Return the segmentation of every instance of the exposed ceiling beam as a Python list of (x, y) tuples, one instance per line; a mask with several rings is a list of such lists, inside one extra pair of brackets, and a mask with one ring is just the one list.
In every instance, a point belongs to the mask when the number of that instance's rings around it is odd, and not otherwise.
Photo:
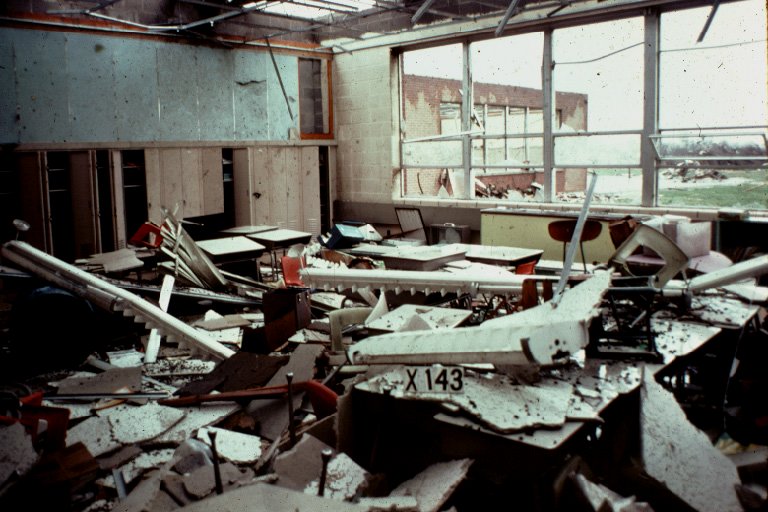
[(495, 31), (495, 35), (496, 37), (500, 36), (503, 32), (509, 20), (512, 16), (517, 10), (518, 6), (521, 2), (521, 0), (511, 0), (511, 1), (500, 22), (498, 26)]
[(435, 0), (425, 0), (412, 17), (410, 22), (414, 24), (417, 23), (422, 16), (430, 9)]

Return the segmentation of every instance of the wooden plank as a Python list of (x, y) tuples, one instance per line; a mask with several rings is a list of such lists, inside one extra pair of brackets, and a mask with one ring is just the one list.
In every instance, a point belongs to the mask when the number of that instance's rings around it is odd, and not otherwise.
[(203, 148), (201, 151), (203, 210), (204, 215), (216, 214), (224, 212), (224, 191), (223, 180), (222, 153), (220, 148)]
[(235, 197), (234, 201), (235, 213), (235, 221), (237, 225), (246, 225), (257, 224), (252, 213), (252, 206), (251, 193), (252, 189), (250, 177), (250, 172), (251, 148), (237, 148), (233, 150), (233, 166)]
[(162, 221), (162, 215), (161, 211), (162, 201), (162, 179), (160, 157), (160, 149), (145, 149), (145, 173), (147, 198), (148, 216), (149, 220), (159, 225)]
[(254, 217), (256, 224), (263, 225), (272, 225), (271, 218), (270, 197), (272, 188), (270, 183), (271, 153), (270, 148), (264, 147), (254, 147), (253, 150), (253, 194), (251, 201), (253, 205)]
[(197, 148), (184, 148), (180, 150), (181, 158), (181, 164), (182, 188), (183, 194), (182, 203), (184, 206), (184, 217), (195, 217), (203, 214), (203, 174), (201, 156), (201, 151)]
[(174, 213), (177, 204), (179, 208), (176, 214), (176, 218), (183, 218), (185, 213), (183, 206), (184, 193), (182, 184), (183, 180), (181, 150), (176, 148), (170, 149), (161, 149), (160, 152), (162, 191), (162, 206)]
[(112, 181), (115, 192), (116, 191), (114, 199), (115, 230), (116, 244), (116, 249), (125, 248), (127, 239), (126, 232), (125, 205), (125, 201), (123, 189), (122, 154), (118, 149), (112, 152), (112, 166), (111, 170), (112, 174)]
[(43, 228), (45, 221), (44, 214), (42, 188), (42, 179), (40, 157), (39, 152), (19, 153), (16, 157), (17, 167), (19, 171), (22, 218), (31, 225), (30, 230), (23, 234), (23, 239), (35, 247), (43, 250), (47, 249)]
[(94, 189), (93, 170), (91, 166), (91, 155), (89, 151), (77, 151), (69, 154), (72, 207), (72, 214), (74, 233), (75, 258), (81, 258), (86, 257), (97, 252), (96, 225), (95, 226), (96, 216), (94, 206), (95, 193)]
[(317, 147), (304, 147), (300, 149), (301, 153), (300, 171), (301, 197), (300, 205), (304, 208), (300, 218), (302, 223), (299, 229), (310, 232), (314, 235), (319, 235), (321, 232), (321, 210), (319, 164), (319, 155)]
[(304, 177), (301, 171), (301, 159), (302, 153), (301, 148), (286, 148), (285, 153), (285, 165), (284, 169), (285, 183), (285, 194), (286, 226), (290, 229), (301, 230), (304, 223), (304, 206), (302, 203), (302, 181)]
[(280, 228), (287, 228), (288, 226), (287, 189), (286, 155), (288, 148), (274, 147), (270, 148), (272, 163), (269, 172), (271, 187), (269, 194), (269, 200), (271, 215), (271, 220), (270, 224), (276, 225)]

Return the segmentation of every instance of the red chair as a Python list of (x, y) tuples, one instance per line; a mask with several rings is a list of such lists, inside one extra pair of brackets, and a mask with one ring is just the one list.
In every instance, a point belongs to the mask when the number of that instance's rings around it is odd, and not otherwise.
[(155, 224), (150, 222), (145, 222), (128, 241), (130, 245), (147, 247), (152, 248), (157, 248), (161, 246), (163, 239), (161, 235), (161, 228)]
[[(548, 229), (550, 237), (555, 240), (563, 243), (563, 260), (565, 262), (566, 246), (572, 239), (577, 220), (564, 220), (554, 221), (548, 224)], [(584, 253), (583, 242), (596, 239), (600, 234), (602, 230), (602, 225), (599, 221), (591, 220), (586, 220), (584, 224), (579, 242), (584, 270), (585, 274), (588, 271), (586, 265), (587, 261)]]
[(301, 279), (299, 271), (305, 266), (305, 261), (303, 257), (282, 256), (280, 260), (284, 283), (285, 283), (286, 287), (306, 287)]

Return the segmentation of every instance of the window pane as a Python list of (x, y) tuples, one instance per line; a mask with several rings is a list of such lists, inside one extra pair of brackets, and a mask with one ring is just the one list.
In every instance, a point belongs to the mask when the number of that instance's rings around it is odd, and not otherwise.
[(403, 144), (403, 166), (437, 166), (441, 167), (450, 166), (462, 166), (462, 144), (461, 140), (453, 141), (436, 140), (438, 141), (428, 141)]
[(442, 47), (404, 52), (402, 58), (403, 75), (402, 80), (402, 89), (403, 127), (405, 139), (411, 139), (460, 131), (461, 117), (458, 110), (450, 108), (444, 111), (444, 107), (455, 106), (460, 110), (462, 81), (462, 49), (460, 43)]
[[(636, 129), (642, 128), (643, 82), (643, 19), (639, 17), (554, 30), (553, 41), (555, 66), (554, 73), (554, 83), (556, 91), (556, 108), (561, 114), (562, 131), (584, 130), (597, 131)], [(564, 91), (581, 95), (567, 95)]]
[(712, 7), (706, 7), (663, 13), (661, 17), (660, 50), (660, 98), (659, 121), (661, 129), (730, 126), (764, 125), (768, 117), (768, 87), (766, 83), (766, 8), (764, 0), (748, 0), (720, 5), (703, 41), (696, 43)]
[(558, 192), (556, 200), (571, 203), (583, 203), (592, 173), (598, 175), (592, 200), (592, 204), (607, 204), (640, 205), (642, 196), (642, 173), (640, 169), (623, 168), (618, 167), (611, 169), (568, 169), (568, 174), (563, 174), (562, 170), (557, 170), (558, 189), (562, 188), (566, 192)]
[(682, 162), (676, 167), (659, 169), (659, 204), (666, 206), (686, 206), (725, 207), (749, 209), (768, 209), (768, 196), (765, 192), (768, 181), (768, 169), (733, 170), (710, 168), (690, 168)]
[(639, 165), (640, 161), (640, 147), (641, 135), (628, 135), (562, 136), (555, 137), (555, 159), (556, 165)]
[(324, 114), (323, 71), (325, 62), (317, 59), (304, 59), (300, 58), (298, 62), (299, 70), (299, 77), (300, 123), (301, 133), (316, 134), (327, 133), (328, 129), (326, 118)]

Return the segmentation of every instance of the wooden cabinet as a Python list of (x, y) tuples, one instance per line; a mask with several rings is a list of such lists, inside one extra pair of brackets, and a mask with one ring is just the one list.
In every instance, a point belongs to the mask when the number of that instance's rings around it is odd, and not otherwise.
[(236, 192), (235, 203), (236, 223), (240, 225), (273, 225), (284, 228), (320, 234), (321, 230), (321, 197), (319, 151), (318, 146), (256, 146), (235, 150), (233, 155)]
[(177, 217), (181, 218), (224, 213), (224, 193), (221, 148), (163, 148), (145, 150), (147, 189), (147, 202), (150, 220), (157, 223), (162, 221), (161, 207), (173, 211), (177, 208)]

